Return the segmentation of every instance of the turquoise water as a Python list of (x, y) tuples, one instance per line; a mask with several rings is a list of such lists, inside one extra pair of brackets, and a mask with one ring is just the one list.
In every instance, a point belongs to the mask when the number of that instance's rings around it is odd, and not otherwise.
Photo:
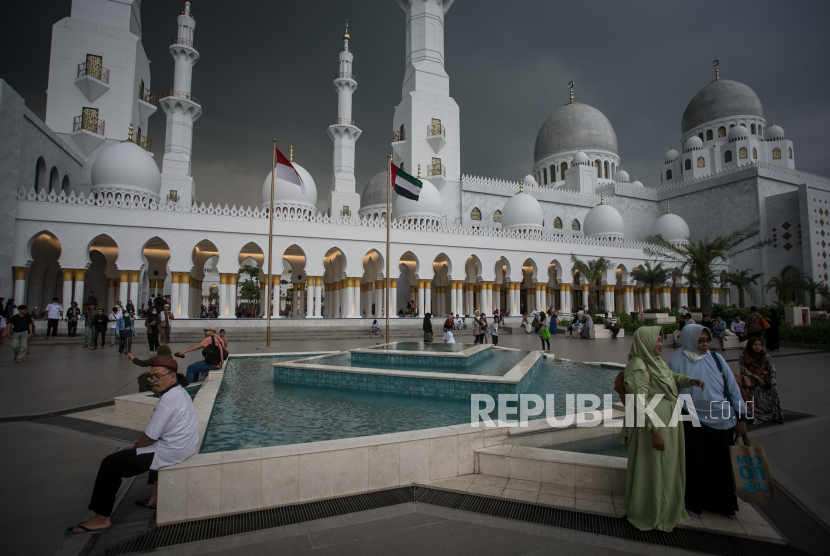
[[(468, 366), (421, 365), (409, 363), (388, 363), (353, 361), (352, 354), (347, 352), (320, 358), (305, 363), (312, 364), (358, 368), (440, 373), (468, 374), (488, 376), (503, 376), (530, 353), (526, 351), (500, 350), (492, 350), (491, 352)], [(406, 356), (401, 356), (402, 360), (406, 360)]]
[[(228, 360), (222, 385), (218, 393), (200, 453), (320, 441), (425, 429), (470, 422), (471, 409), (469, 401), (316, 387), (305, 387), (275, 383), (272, 364), (286, 357), (263, 357)], [(613, 392), (614, 377), (618, 371), (578, 363), (543, 360), (527, 382), (524, 393), (555, 394), (554, 415), (565, 414), (565, 393), (589, 393), (599, 395)]]
[(476, 344), (463, 344), (459, 343), (453, 344), (448, 344), (441, 342), (426, 343), (420, 342), (395, 342), (395, 343), (377, 346), (370, 349), (389, 350), (416, 351), (427, 352), (442, 352), (453, 353), (472, 348)]
[(588, 454), (628, 458), (627, 446), (620, 444), (621, 435), (617, 433), (608, 435), (565, 443), (552, 446), (545, 446), (546, 449), (581, 453)]

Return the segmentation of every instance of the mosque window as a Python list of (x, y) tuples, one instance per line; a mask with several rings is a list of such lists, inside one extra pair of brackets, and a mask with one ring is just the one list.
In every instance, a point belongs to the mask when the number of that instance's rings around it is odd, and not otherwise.
[(604, 164), (604, 175), (605, 179), (609, 179), (610, 178), (609, 171), (609, 165), (607, 161), (605, 161)]
[(501, 222), (501, 212), (500, 210), (496, 210), (493, 214), (493, 221), (499, 223)]
[(741, 159), (745, 159), (748, 157), (748, 153), (746, 148), (745, 147), (741, 147), (739, 150), (739, 158)]
[(775, 159), (776, 160), (781, 159), (781, 152), (780, 148), (774, 148), (773, 151), (773, 159)]
[(704, 168), (705, 166), (705, 158), (701, 156), (697, 158), (697, 167), (700, 168)]
[(727, 163), (732, 162), (733, 158), (732, 152), (731, 150), (727, 150), (724, 154), (724, 162)]
[(691, 159), (687, 159), (684, 164), (684, 168), (687, 172), (688, 171), (692, 169), (692, 164)]
[(752, 151), (753, 155), (753, 159), (757, 159), (758, 157), (757, 152), (757, 148), (755, 148), (753, 147)]
[(556, 181), (555, 176), (556, 165), (552, 165), (550, 168), (550, 179), (551, 183), (555, 182)]
[(547, 168), (544, 168), (543, 171), (543, 184), (547, 184), (548, 183)]
[(562, 229), (563, 227), (563, 225), (562, 220), (558, 217), (556, 217), (553, 225), (555, 229)]
[(477, 221), (481, 221), (482, 217), (481, 212), (478, 208), (473, 208), (471, 212), (471, 220)]
[(703, 141), (704, 137), (702, 132), (698, 134), (698, 138), (702, 140), (700, 141)]
[(722, 126), (718, 128), (718, 137), (721, 138), (726, 137), (726, 128), (723, 126)]
[(670, 169), (666, 171), (666, 180), (671, 180), (672, 178), (672, 169), (671, 171)]
[(580, 224), (577, 219), (574, 219), (572, 223), (572, 230), (577, 231), (579, 231), (581, 228)]
[(712, 131), (711, 129), (706, 131), (706, 140), (710, 140), (709, 141), (713, 140), (713, 129)]
[(788, 148), (788, 157), (789, 159), (793, 159), (793, 155), (792, 148)]
[(756, 126), (755, 124), (751, 124), (751, 134), (755, 135), (756, 133)]
[(562, 164), (561, 162), (561, 179), (564, 180), (565, 178), (565, 173), (568, 168), (568, 166), (567, 162), (563, 162)]
[(596, 160), (594, 163), (594, 165), (597, 171), (598, 178), (600, 178), (602, 177), (601, 168), (601, 162), (600, 160)]

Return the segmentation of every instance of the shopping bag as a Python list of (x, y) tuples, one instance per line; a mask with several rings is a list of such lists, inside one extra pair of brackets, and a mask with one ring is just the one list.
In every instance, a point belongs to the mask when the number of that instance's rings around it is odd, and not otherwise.
[(760, 323), (763, 330), (768, 330), (771, 326), (767, 320), (763, 317), (761, 317)]
[(730, 446), (730, 454), (733, 473), (733, 482), (734, 494), (743, 501), (754, 504), (765, 505), (771, 504), (774, 499), (774, 489), (773, 480), (764, 448), (759, 446), (752, 446), (747, 435), (743, 436), (744, 445), (737, 445)]

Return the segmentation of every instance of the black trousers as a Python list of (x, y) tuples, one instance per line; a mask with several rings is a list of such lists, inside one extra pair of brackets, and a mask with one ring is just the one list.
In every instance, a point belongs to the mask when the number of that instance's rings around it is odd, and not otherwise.
[(733, 492), (733, 476), (729, 449), (734, 429), (714, 429), (703, 424), (699, 427), (693, 427), (691, 422), (684, 421), (686, 485), (685, 490), (685, 506), (687, 510), (700, 514), (705, 511), (727, 515), (732, 515), (738, 510), (737, 499)]
[[(123, 478), (134, 477), (150, 470), (154, 457), (154, 453), (136, 454), (136, 450), (122, 450), (107, 456), (103, 459), (99, 468), (88, 509), (101, 516), (109, 517), (112, 513), (116, 495)], [(148, 484), (155, 484), (157, 477), (157, 471), (150, 471)]]
[(149, 348), (151, 352), (155, 351), (159, 345), (159, 336), (157, 327), (151, 327), (147, 329), (147, 333)]
[(50, 336), (50, 332), (53, 337), (56, 337), (58, 328), (59, 319), (51, 319), (51, 318), (47, 320), (47, 328), (46, 337)]
[(498, 344), (499, 337), (498, 335), (494, 335), (492, 336), (493, 344), (494, 346)]
[(68, 335), (72, 337), (76, 335), (77, 326), (77, 322), (75, 321), (70, 321), (67, 323), (68, 329)]
[(539, 338), (541, 339), (542, 349), (545, 350), (545, 349), (550, 350), (550, 341), (549, 339), (545, 339)]
[(93, 337), (93, 343), (92, 341), (93, 348), (97, 348), (97, 342), (99, 334), (101, 339), (101, 348), (105, 347), (105, 342), (106, 330), (101, 330), (95, 329)]

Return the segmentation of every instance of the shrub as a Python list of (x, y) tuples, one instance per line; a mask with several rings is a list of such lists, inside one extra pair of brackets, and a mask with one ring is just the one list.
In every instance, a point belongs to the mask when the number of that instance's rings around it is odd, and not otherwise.
[(809, 326), (792, 326), (786, 322), (782, 322), (779, 331), (779, 335), (780, 341), (785, 342), (812, 344), (821, 344), (830, 345), (830, 322), (824, 321), (812, 321)]

